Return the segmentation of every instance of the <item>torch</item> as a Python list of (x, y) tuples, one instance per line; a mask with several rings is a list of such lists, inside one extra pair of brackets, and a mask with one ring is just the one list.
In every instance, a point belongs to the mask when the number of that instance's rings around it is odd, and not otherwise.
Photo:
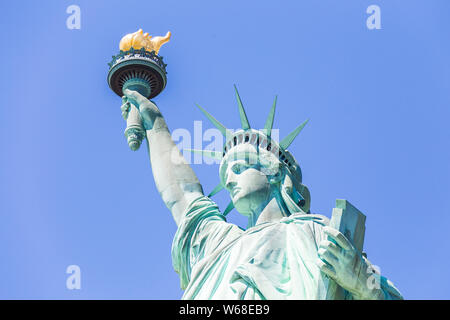
[[(165, 43), (169, 41), (171, 35), (170, 31), (163, 37), (153, 37), (139, 29), (137, 32), (126, 35), (121, 39), (119, 47), (120, 51), (118, 55), (112, 56), (112, 60), (109, 64), (109, 70), (107, 79), (109, 86), (118, 96), (123, 97), (126, 89), (137, 91), (143, 96), (149, 99), (156, 97), (165, 88), (167, 80), (166, 75), (166, 65), (163, 61), (163, 57), (158, 55), (160, 47)], [(141, 124), (140, 114), (136, 107), (132, 103), (127, 120), (127, 126), (125, 133), (129, 147), (133, 151), (138, 150), (145, 135), (145, 131)]]

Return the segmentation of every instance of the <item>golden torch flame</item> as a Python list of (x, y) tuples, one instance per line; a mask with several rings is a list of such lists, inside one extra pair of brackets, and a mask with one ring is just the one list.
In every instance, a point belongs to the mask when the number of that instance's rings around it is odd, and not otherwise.
[(125, 35), (121, 40), (119, 45), (119, 49), (123, 51), (128, 51), (132, 47), (137, 50), (143, 48), (149, 52), (154, 51), (157, 55), (160, 49), (160, 48), (164, 43), (168, 42), (171, 36), (171, 32), (169, 30), (164, 37), (160, 36), (153, 37), (146, 33), (144, 34), (142, 29), (137, 30), (139, 31), (129, 34)]

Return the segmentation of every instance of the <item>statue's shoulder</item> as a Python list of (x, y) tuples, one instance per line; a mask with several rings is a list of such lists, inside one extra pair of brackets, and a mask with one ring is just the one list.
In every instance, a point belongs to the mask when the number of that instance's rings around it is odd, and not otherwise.
[(300, 212), (291, 215), (290, 218), (293, 219), (301, 221), (309, 221), (314, 224), (316, 224), (320, 226), (328, 226), (330, 221), (331, 220), (327, 217), (323, 215), (319, 214), (315, 214), (309, 213), (311, 214), (305, 214), (304, 212)]
[(202, 219), (213, 215), (223, 217), (216, 202), (215, 202), (208, 197), (202, 194), (193, 195), (187, 199), (188, 203), (182, 215), (182, 220)]
[(319, 223), (325, 225), (323, 226), (328, 226), (330, 222), (330, 219), (327, 217), (323, 215), (319, 214), (307, 214), (313, 217), (314, 221), (315, 221)]
[(307, 214), (303, 212), (301, 213), (295, 213), (290, 216), (291, 220), (285, 222), (294, 224), (299, 227), (291, 229), (294, 233), (298, 232), (309, 235), (311, 240), (315, 241), (317, 245), (325, 236), (324, 227), (329, 225), (330, 221), (328, 217), (320, 214)]

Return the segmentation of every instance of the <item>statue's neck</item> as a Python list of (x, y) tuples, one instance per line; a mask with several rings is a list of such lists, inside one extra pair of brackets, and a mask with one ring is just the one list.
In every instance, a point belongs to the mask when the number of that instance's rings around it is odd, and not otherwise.
[(256, 210), (249, 216), (247, 229), (260, 224), (270, 222), (275, 222), (280, 220), (280, 219), (289, 215), (289, 212), (281, 197), (279, 193), (274, 192), (269, 199), (267, 203), (258, 210)]

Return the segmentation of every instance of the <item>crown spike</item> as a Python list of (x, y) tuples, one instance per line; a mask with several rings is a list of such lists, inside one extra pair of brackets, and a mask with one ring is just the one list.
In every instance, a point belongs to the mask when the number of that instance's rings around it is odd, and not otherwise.
[(277, 100), (277, 96), (276, 95), (271, 109), (266, 121), (264, 128), (265, 133), (269, 138), (271, 135), (271, 131), (272, 131), (275, 113)]
[(201, 154), (204, 156), (206, 156), (213, 159), (222, 160), (223, 156), (222, 152), (215, 151), (211, 150), (204, 150), (190, 149), (186, 148), (182, 150), (186, 150), (189, 151), (193, 153)]
[(287, 149), (296, 137), (302, 130), (308, 122), (310, 120), (308, 119), (300, 125), (286, 137), (279, 143), (281, 144), (279, 144), (282, 149)]
[(196, 105), (202, 112), (212, 123), (222, 134), (222, 135), (226, 137), (232, 135), (232, 132), (230, 131), (203, 108), (197, 104)]
[(220, 182), (210, 193), (208, 196), (208, 197), (212, 197), (213, 196), (222, 190), (224, 187)]
[(240, 116), (241, 125), (243, 130), (247, 130), (250, 129), (250, 125), (245, 111), (240, 97), (237, 88), (235, 84), (234, 86), (236, 97), (238, 104)]
[(223, 213), (223, 216), (226, 216), (229, 212), (233, 210), (234, 206), (233, 202), (231, 200), (230, 202)]

